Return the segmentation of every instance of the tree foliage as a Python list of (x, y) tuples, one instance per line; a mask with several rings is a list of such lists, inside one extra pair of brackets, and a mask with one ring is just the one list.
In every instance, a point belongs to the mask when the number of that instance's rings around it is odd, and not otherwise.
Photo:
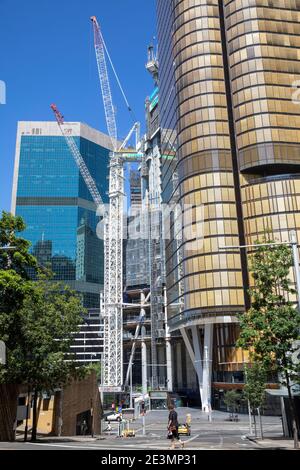
[(14, 248), (11, 250), (0, 250), (0, 270), (5, 270), (10, 269), (14, 271), (23, 278), (29, 279), (29, 275), (28, 273), (29, 269), (37, 269), (37, 260), (33, 255), (29, 253), (30, 242), (17, 235), (25, 230), (26, 226), (22, 218), (18, 216), (12, 216), (10, 213), (3, 211), (0, 220), (0, 247), (5, 247), (9, 246)]
[(241, 399), (241, 395), (235, 390), (228, 390), (224, 395), (224, 402), (227, 407), (231, 413), (236, 413), (238, 410)]
[(66, 361), (66, 354), (70, 352), (70, 346), (74, 333), (80, 328), (82, 308), (80, 301), (69, 288), (57, 283), (49, 282), (46, 278), (30, 284), (30, 288), (23, 300), (22, 307), (0, 316), (0, 336), (7, 344), (7, 367), (3, 367), (1, 371), (0, 380), (10, 383), (28, 383), (33, 390), (50, 390), (61, 385), (78, 373), (72, 356), (68, 356), (69, 361)]
[[(298, 380), (299, 366), (293, 359), (293, 353), (296, 349), (295, 341), (299, 339), (300, 323), (300, 313), (291, 300), (295, 294), (289, 275), (293, 262), (290, 247), (286, 245), (276, 245), (267, 247), (258, 245), (251, 259), (250, 269), (254, 282), (254, 287), (250, 290), (251, 296), (251, 308), (245, 313), (240, 316), (240, 335), (237, 345), (250, 350), (251, 359), (260, 363), (266, 368), (273, 370), (284, 376), (287, 371), (290, 380)], [(263, 243), (275, 243), (271, 240), (263, 239)]]
[(292, 409), (294, 437), (296, 443), (296, 426), (297, 422), (291, 389), (293, 382), (299, 381), (299, 375), (300, 369), (299, 360), (295, 360), (295, 355), (299, 346), (297, 342), (300, 338), (299, 334), (300, 328), (300, 314), (293, 302), (295, 298), (295, 292), (290, 279), (290, 275), (293, 262), (291, 248), (287, 245), (278, 245), (266, 246), (265, 243), (276, 243), (272, 240), (265, 237), (261, 243), (257, 242), (257, 247), (250, 261), (250, 269), (254, 284), (250, 291), (251, 297), (251, 308), (240, 316), (240, 337), (236, 345), (245, 349), (249, 349), (251, 362), (258, 363), (266, 370), (276, 372), (283, 385), (287, 387)]
[(267, 373), (263, 363), (255, 362), (249, 365), (245, 365), (245, 370), (244, 368), (245, 376), (244, 397), (249, 401), (251, 409), (253, 410), (260, 407), (264, 404), (265, 398), (265, 391), (267, 379)]
[[(88, 369), (75, 367), (74, 357), (70, 353), (70, 347), (74, 334), (79, 330), (84, 310), (78, 295), (67, 286), (52, 280), (51, 273), (37, 269), (37, 261), (29, 252), (30, 243), (16, 235), (25, 229), (25, 225), (22, 219), (4, 212), (0, 221), (0, 247), (13, 246), (13, 251), (0, 250), (0, 339), (5, 342), (7, 350), (7, 365), (0, 365), (0, 382), (4, 383), (27, 384), (36, 397), (39, 391), (50, 391), (65, 384), (73, 378), (82, 378)], [(32, 267), (37, 275), (37, 281), (30, 280), (28, 271)]]

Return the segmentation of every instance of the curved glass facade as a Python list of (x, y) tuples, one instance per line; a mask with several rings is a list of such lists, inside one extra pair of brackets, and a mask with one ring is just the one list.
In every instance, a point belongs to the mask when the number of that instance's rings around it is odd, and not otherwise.
[(171, 306), (178, 304), (180, 299), (179, 283), (183, 282), (184, 300), (184, 314), (187, 319), (191, 316), (223, 315), (225, 311), (231, 313), (243, 310), (244, 301), (240, 254), (220, 251), (219, 246), (239, 244), (237, 217), (228, 118), (221, 40), (218, 1), (158, 1), (159, 74), (160, 80), (160, 123), (162, 131), (162, 154), (171, 157), (162, 161), (162, 178), (164, 202), (169, 203), (175, 198), (183, 207), (202, 206), (203, 228), (203, 241), (197, 250), (190, 250), (190, 238), (185, 239), (182, 246), (182, 258), (178, 257), (178, 248), (172, 239), (167, 243), (166, 264), (167, 268), (166, 277), (171, 316), (176, 317), (177, 309)]
[[(209, 346), (215, 369), (221, 371), (240, 370), (247, 357), (244, 352), (234, 348), (238, 330), (235, 314), (249, 307), (249, 277), (246, 251), (233, 249), (221, 250), (223, 246), (251, 244), (263, 236), (265, 230), (271, 230), (275, 239), (287, 240), (291, 229), (295, 230), (300, 241), (300, 105), (300, 0), (157, 0), (158, 37), (159, 49), (160, 124), (162, 133), (162, 186), (164, 202), (169, 203), (175, 202), (192, 207), (193, 223), (197, 223), (197, 207), (203, 206), (203, 243), (198, 250), (190, 250), (191, 239), (185, 239), (179, 247), (174, 237), (166, 243), (166, 276), (169, 324), (172, 330), (181, 329), (188, 351), (193, 341), (195, 355), (205, 344)], [(202, 389), (200, 398), (204, 403), (207, 398)], [(199, 382), (202, 383), (201, 373), (198, 369)], [(208, 326), (215, 323), (214, 331)], [(192, 330), (196, 324), (199, 330)]]
[(253, 175), (251, 179), (249, 176), (241, 178), (242, 193), (244, 204), (244, 220), (247, 244), (252, 244), (258, 239), (262, 239), (266, 232), (271, 232), (273, 238), (277, 241), (288, 241), (290, 236), (289, 232), (294, 229), (297, 235), (297, 239), (300, 240), (300, 174), (279, 175), (264, 177)]
[(294, 166), (300, 166), (300, 111), (297, 90), (300, 84), (300, 2), (295, 0), (224, 0), (224, 9), (230, 68), (239, 160), (241, 171), (275, 173), (281, 170), (280, 166)]

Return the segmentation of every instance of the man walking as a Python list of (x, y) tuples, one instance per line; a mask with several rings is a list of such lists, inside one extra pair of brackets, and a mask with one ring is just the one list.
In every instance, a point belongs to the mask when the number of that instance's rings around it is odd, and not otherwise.
[(172, 441), (170, 449), (175, 449), (175, 441), (178, 441), (182, 449), (184, 447), (184, 443), (180, 438), (178, 432), (178, 417), (177, 413), (173, 404), (172, 404), (168, 406), (169, 411), (168, 424), (168, 431), (169, 435), (172, 435)]

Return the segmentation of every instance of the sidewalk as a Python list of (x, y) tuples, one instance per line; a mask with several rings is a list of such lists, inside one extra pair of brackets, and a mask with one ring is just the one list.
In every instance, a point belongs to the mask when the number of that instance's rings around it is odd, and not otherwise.
[[(46, 435), (38, 432), (36, 442), (42, 442), (49, 443), (54, 442), (52, 443), (59, 442), (94, 442), (105, 439), (105, 437), (98, 435), (94, 435), (94, 437), (90, 436), (91, 435), (81, 436), (56, 436)], [(23, 442), (24, 440), (24, 433), (20, 432), (18, 432), (16, 436), (16, 442)], [(28, 435), (27, 442), (31, 442), (31, 432), (29, 432)]]
[[(253, 442), (258, 446), (263, 449), (284, 450), (295, 450), (294, 447), (294, 442), (292, 438), (288, 439), (287, 439), (283, 437), (272, 437), (274, 438), (267, 437), (263, 439), (251, 437), (252, 436), (247, 436), (247, 439)], [(299, 449), (296, 450), (300, 450), (300, 447)]]

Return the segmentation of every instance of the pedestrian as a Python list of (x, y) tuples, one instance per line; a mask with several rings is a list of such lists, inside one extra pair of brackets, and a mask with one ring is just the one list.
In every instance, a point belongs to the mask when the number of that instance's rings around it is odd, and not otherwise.
[(112, 430), (112, 428), (110, 422), (108, 422), (107, 429), (106, 430), (107, 432), (111, 432)]
[(170, 449), (175, 449), (175, 441), (178, 441), (182, 449), (184, 447), (184, 443), (180, 438), (178, 432), (178, 428), (179, 426), (178, 421), (178, 417), (177, 413), (173, 404), (172, 404), (168, 406), (169, 411), (168, 424), (168, 435), (171, 436), (172, 441)]
[(87, 424), (86, 420), (83, 420), (82, 424), (81, 425), (81, 435), (86, 435), (88, 427)]

